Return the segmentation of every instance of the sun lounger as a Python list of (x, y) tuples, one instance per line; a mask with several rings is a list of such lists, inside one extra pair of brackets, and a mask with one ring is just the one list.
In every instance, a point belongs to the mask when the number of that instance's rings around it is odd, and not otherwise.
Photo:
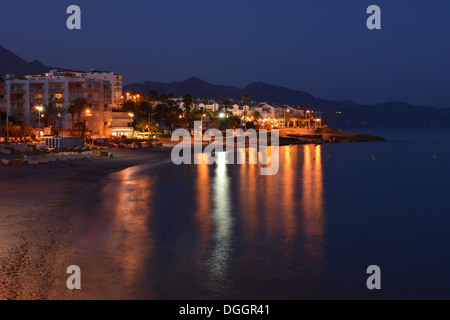
[(22, 166), (23, 164), (23, 160), (21, 159), (15, 159), (11, 160), (11, 165), (14, 166)]

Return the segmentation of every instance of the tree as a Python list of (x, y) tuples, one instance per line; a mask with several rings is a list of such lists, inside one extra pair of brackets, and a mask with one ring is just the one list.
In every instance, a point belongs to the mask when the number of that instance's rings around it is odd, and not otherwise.
[(147, 95), (147, 99), (150, 101), (157, 101), (158, 99), (158, 95), (156, 91), (155, 90), (151, 90)]
[(84, 121), (77, 121), (79, 122), (75, 123), (75, 130), (76, 128), (79, 132), (79, 135), (83, 137), (84, 137), (85, 133), (86, 133), (87, 129), (86, 125)]
[(251, 113), (251, 115), (255, 121), (256, 121), (262, 118), (262, 116), (260, 112), (258, 111), (253, 111), (255, 112)]
[(82, 120), (81, 119), (81, 114), (84, 109), (88, 107), (89, 103), (87, 99), (83, 98), (76, 98), (71, 100), (69, 105), (67, 109), (66, 110), (67, 113), (71, 114), (72, 122), (72, 129), (74, 129), (75, 117), (75, 115), (78, 115), (78, 121)]
[(142, 129), (140, 130), (144, 133), (147, 129), (151, 137), (154, 133), (158, 131), (160, 127), (157, 125), (155, 121), (149, 121), (145, 119), (142, 119), (136, 122), (136, 128)]
[(246, 94), (245, 93), (242, 97), (243, 102), (245, 102), (245, 101), (250, 99), (250, 97)]
[(42, 115), (43, 113), (43, 118), (45, 126), (49, 126), (51, 122), (56, 121), (58, 117), (58, 114), (60, 114), (60, 110), (53, 104), (49, 104), (51, 105), (43, 105), (43, 110)]
[(137, 113), (137, 106), (135, 102), (131, 100), (127, 100), (129, 101), (124, 102), (121, 107), (121, 111), (126, 112)]
[(224, 99), (222, 102), (222, 108), (223, 108), (226, 113), (231, 106), (232, 104), (232, 101), (228, 99)]
[(154, 112), (154, 103), (148, 100), (142, 100), (133, 112), (136, 116), (137, 119), (144, 118), (146, 118), (149, 122)]
[(0, 78), (0, 85), (5, 85), (5, 80), (1, 75)]
[(200, 100), (198, 96), (194, 96), (193, 98), (194, 106), (196, 109), (198, 105)]
[(184, 106), (186, 113), (186, 119), (191, 110), (193, 99), (191, 95), (187, 94), (186, 94), (183, 99)]

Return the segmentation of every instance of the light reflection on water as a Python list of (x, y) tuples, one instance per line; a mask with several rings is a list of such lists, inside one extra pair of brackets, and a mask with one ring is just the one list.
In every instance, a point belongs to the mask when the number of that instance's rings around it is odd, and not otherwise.
[[(276, 176), (260, 176), (260, 165), (207, 165), (165, 166), (163, 178), (158, 175), (159, 167), (134, 168), (112, 175), (100, 194), (101, 204), (89, 214), (88, 228), (78, 243), (78, 254), (68, 263), (80, 265), (82, 272), (82, 297), (89, 298), (187, 299), (215, 298), (222, 299), (293, 299), (308, 298), (355, 299), (366, 298), (435, 299), (450, 298), (450, 264), (448, 226), (450, 222), (448, 192), (450, 149), (446, 147), (450, 138), (450, 130), (393, 130), (377, 134), (390, 139), (384, 143), (291, 146), (280, 148), (280, 170)], [(367, 265), (378, 264), (382, 270), (382, 291), (373, 293), (365, 287)]]
[(214, 230), (212, 238), (213, 242), (212, 249), (209, 260), (209, 284), (213, 284), (213, 290), (217, 289), (221, 290), (228, 285), (229, 269), (232, 262), (232, 247), (231, 247), (233, 228), (233, 221), (231, 209), (233, 204), (230, 196), (230, 179), (227, 172), (226, 153), (221, 153), (216, 155), (218, 161), (214, 173), (214, 177), (212, 183), (212, 209), (211, 215), (214, 226)]
[[(111, 181), (100, 194), (102, 201), (90, 223), (90, 227), (79, 242), (85, 256), (92, 257), (84, 262), (89, 268), (107, 268), (105, 277), (88, 270), (87, 277), (91, 283), (85, 290), (86, 297), (115, 298), (294, 298), (299, 296), (299, 292), (314, 292), (320, 274), (324, 253), (324, 231), (323, 192), (321, 146), (308, 145), (301, 148), (280, 148), (280, 170), (276, 176), (260, 176), (260, 165), (227, 165), (225, 153), (216, 153), (217, 165), (167, 166), (164, 177), (155, 174), (155, 169), (131, 168), (111, 176)], [(114, 295), (108, 292), (115, 285)], [(247, 157), (255, 156), (250, 152)]]
[[(79, 241), (80, 248), (86, 250), (85, 256), (89, 258), (84, 260), (81, 266), (83, 273), (83, 283), (87, 284), (82, 293), (86, 299), (106, 298), (119, 299), (130, 297), (134, 297), (145, 270), (146, 262), (151, 259), (153, 248), (152, 234), (148, 227), (153, 213), (151, 208), (152, 198), (152, 180), (145, 175), (140, 175), (140, 168), (136, 167), (127, 169), (112, 175), (113, 181), (104, 187), (100, 196), (103, 200), (99, 208), (94, 211), (88, 225), (88, 229)], [(146, 290), (146, 295), (150, 296), (152, 291)]]
[(321, 151), (321, 146), (307, 145), (304, 148), (303, 175), (303, 194), (301, 204), (303, 214), (301, 219), (302, 231), (306, 239), (304, 248), (305, 253), (308, 257), (308, 264), (307, 273), (310, 278), (310, 283), (312, 284), (318, 281), (319, 271), (322, 266), (322, 262), (324, 254), (324, 220), (323, 185)]

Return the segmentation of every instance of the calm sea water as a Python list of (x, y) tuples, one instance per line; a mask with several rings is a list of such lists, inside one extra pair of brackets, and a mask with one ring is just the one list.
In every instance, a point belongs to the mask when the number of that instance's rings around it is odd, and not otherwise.
[[(387, 142), (326, 145), (305, 145), (280, 148), (280, 170), (276, 176), (261, 176), (257, 165), (227, 165), (224, 156), (218, 165), (164, 165), (164, 175), (160, 176), (159, 167), (137, 167), (113, 174), (100, 195), (101, 204), (92, 214), (89, 229), (80, 241), (78, 258), (83, 274), (83, 293), (86, 298), (174, 299), (363, 299), (450, 298), (450, 142), (450, 130), (364, 130), (387, 138)], [(378, 265), (381, 269), (381, 290), (371, 292), (366, 286), (368, 265)]]

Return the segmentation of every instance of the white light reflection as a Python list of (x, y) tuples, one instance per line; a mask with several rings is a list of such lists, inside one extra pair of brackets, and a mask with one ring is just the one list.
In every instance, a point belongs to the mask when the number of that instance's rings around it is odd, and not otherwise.
[(227, 285), (227, 280), (229, 271), (231, 255), (231, 240), (233, 228), (233, 219), (231, 215), (232, 208), (231, 204), (230, 181), (227, 171), (226, 158), (226, 154), (223, 152), (216, 155), (218, 160), (215, 171), (213, 182), (212, 198), (213, 206), (212, 218), (214, 226), (213, 243), (213, 247), (209, 263), (209, 270), (211, 279), (216, 289), (220, 290)]

